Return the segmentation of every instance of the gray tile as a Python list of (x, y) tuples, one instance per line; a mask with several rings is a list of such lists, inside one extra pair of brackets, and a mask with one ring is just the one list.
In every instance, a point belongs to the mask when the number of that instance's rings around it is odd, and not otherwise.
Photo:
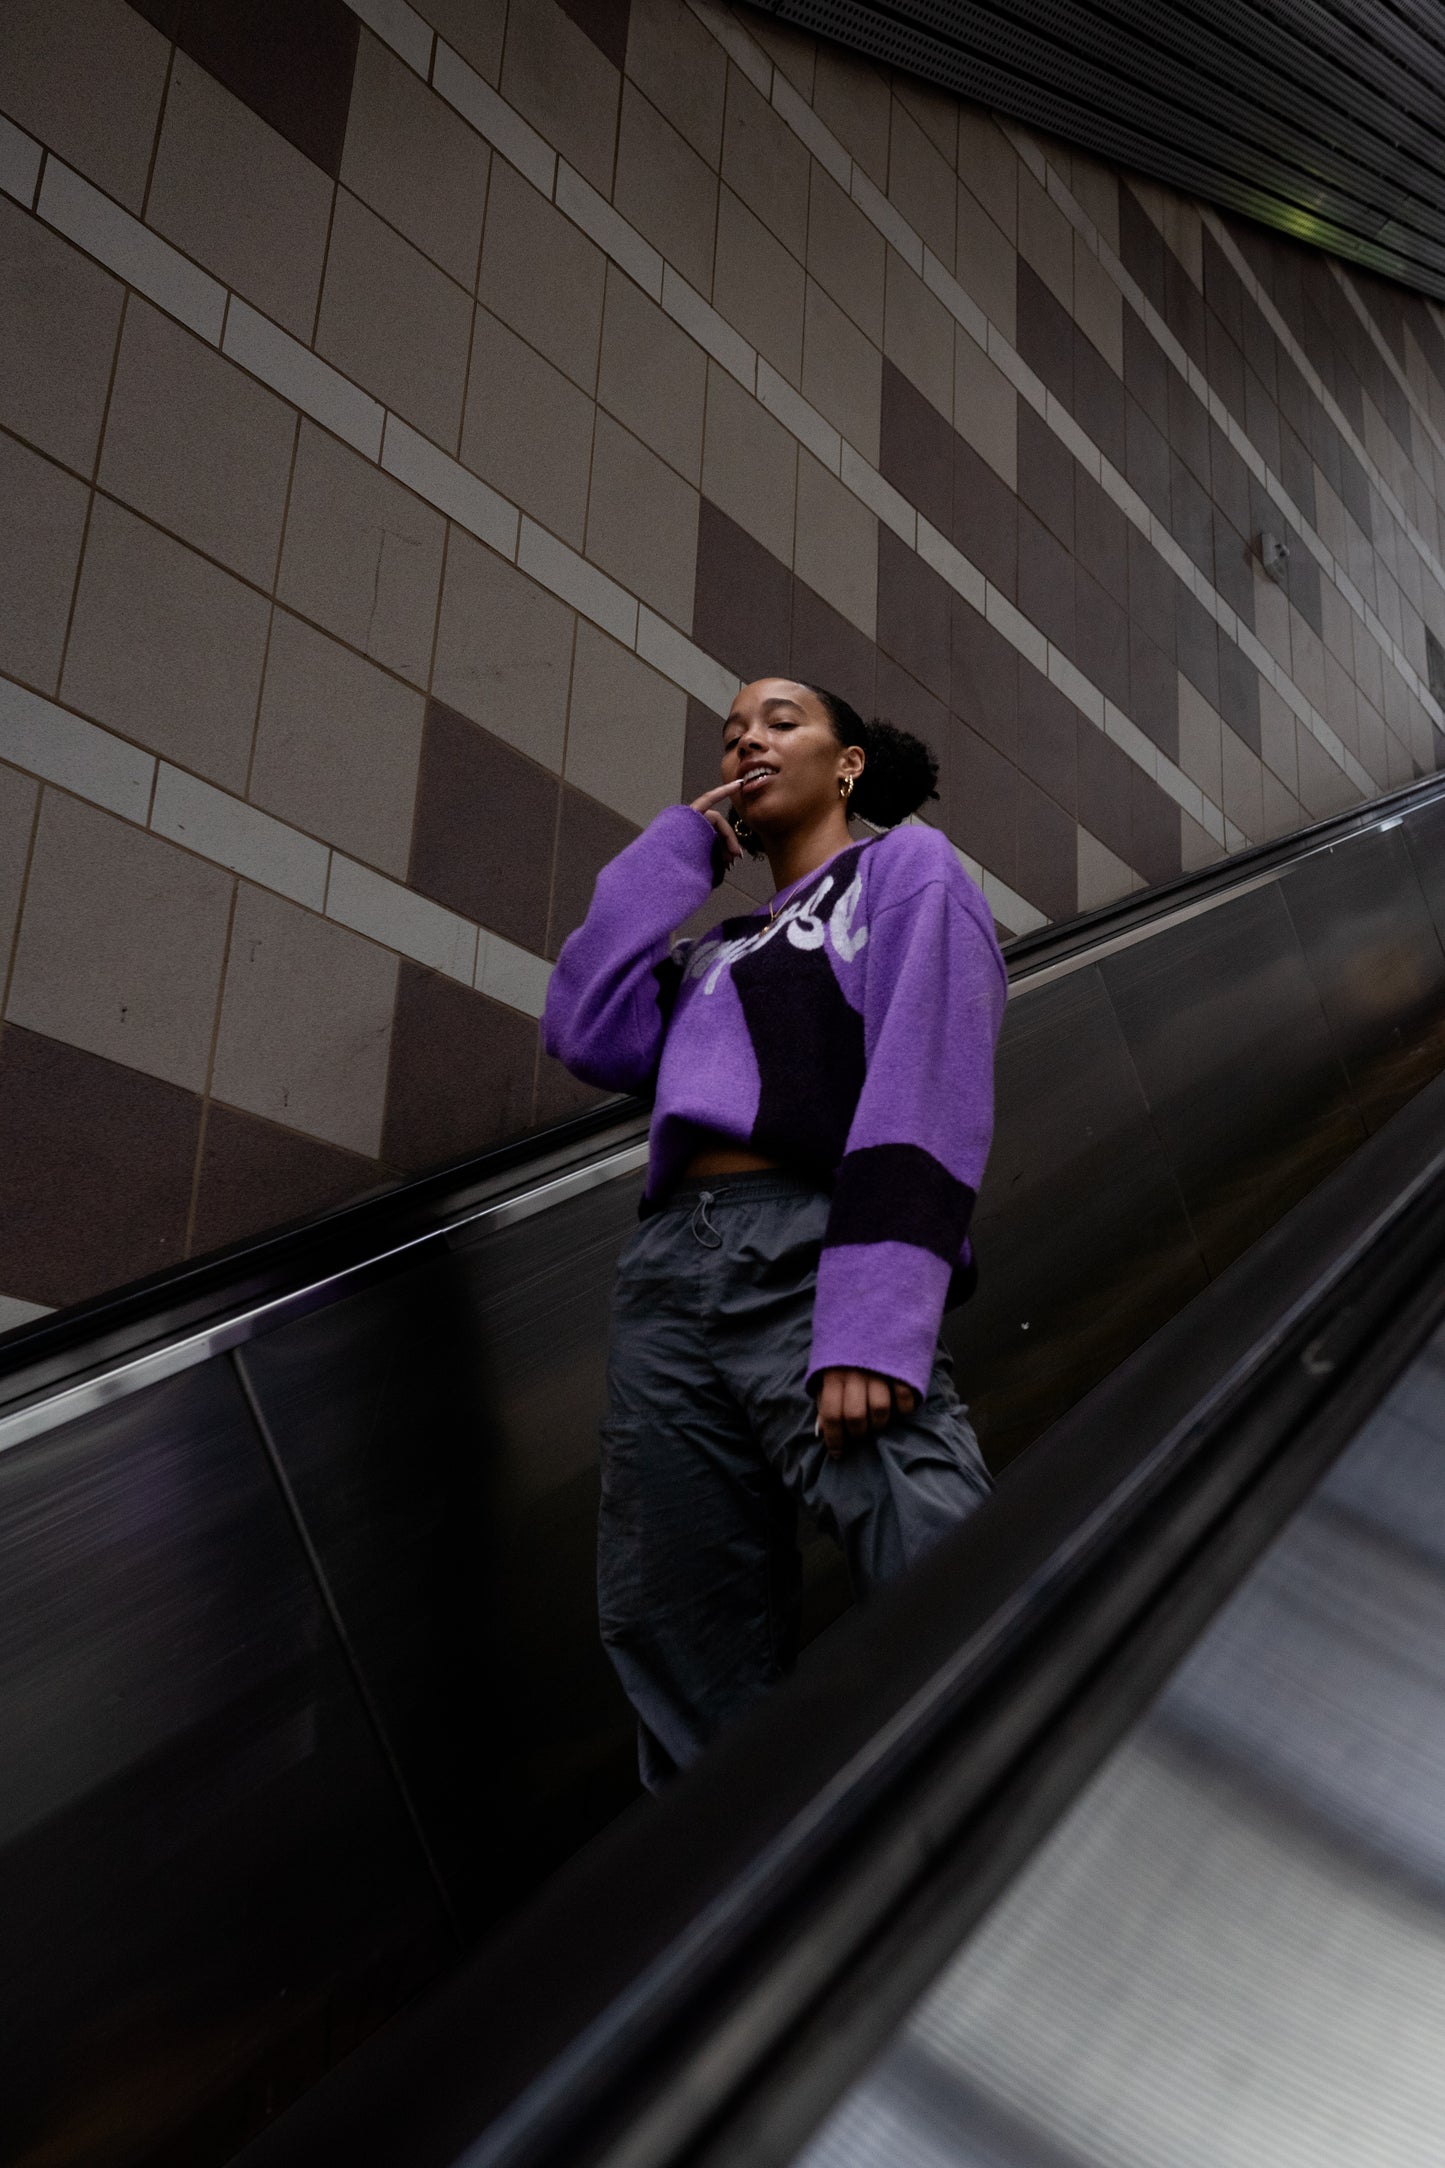
[(0, 197), (0, 423), (87, 476), (93, 467), (120, 322), (123, 291), (116, 280), (7, 199)]
[(618, 71), (585, 33), (554, 0), (528, 0), (526, 5), (509, 9), (500, 85), (503, 96), (595, 187), (606, 190), (611, 182), (619, 82)]
[(449, 546), (433, 680), (434, 696), (557, 774), (562, 768), (575, 617), (571, 609), (491, 552), (453, 528)]
[(243, 884), (238, 891), (212, 1079), (212, 1092), (227, 1103), (370, 1157), (379, 1149), (397, 971), (397, 958), (364, 939), (287, 901)]
[(590, 395), (595, 391), (606, 265), (602, 251), (503, 161), (496, 163), (489, 195), (477, 298)]
[(475, 283), (491, 152), (477, 134), (379, 40), (362, 30), (353, 80), (341, 181), (470, 291)]
[(617, 210), (703, 295), (711, 291), (717, 206), (717, 176), (678, 131), (630, 83), (624, 86), (614, 199)]
[(303, 419), (290, 497), (277, 591), (280, 599), (382, 664), (419, 684), (425, 683), (430, 667), (446, 527), (445, 520), (416, 496), (310, 422)]
[(293, 411), (230, 363), (147, 304), (133, 297), (128, 308), (99, 468), (100, 485), (268, 591), (274, 578), (296, 422)]
[(232, 791), (245, 791), (271, 609), (264, 597), (103, 496), (94, 505), (61, 692), (67, 704)]
[(0, 765), (0, 990), (7, 980), (40, 787), (33, 779), (8, 766)]
[(608, 267), (598, 386), (598, 401), (690, 482), (698, 482), (701, 462), (707, 373), (706, 356), (686, 334), (613, 265)]
[(584, 534), (592, 450), (594, 406), (590, 398), (497, 318), (479, 307), (476, 315), (460, 456), (469, 467), (575, 547), (581, 548)]
[(169, 57), (168, 41), (121, 0), (8, 0), (0, 15), (0, 109), (134, 212), (141, 210)]
[(698, 493), (605, 413), (597, 417), (587, 524), (587, 555), (682, 630), (690, 630), (697, 551)]
[(342, 187), (338, 194), (316, 338), (316, 350), (446, 450), (454, 450), (460, 423), (472, 310), (466, 291)]
[(85, 485), (9, 437), (0, 434), (0, 503), (5, 509), (0, 525), (0, 669), (50, 694), (55, 688), (78, 564), (88, 496)]
[(204, 1085), (214, 1026), (232, 884), (231, 877), (95, 808), (48, 791), (42, 806), (7, 1005), (7, 1020), (194, 1091)]
[(566, 781), (641, 826), (681, 795), (687, 716), (686, 695), (593, 627), (583, 622), (578, 629), (571, 698), (565, 773)]

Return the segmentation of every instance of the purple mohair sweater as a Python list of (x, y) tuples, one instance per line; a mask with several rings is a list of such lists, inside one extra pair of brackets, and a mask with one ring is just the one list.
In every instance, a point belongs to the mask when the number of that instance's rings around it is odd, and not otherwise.
[(565, 942), (551, 979), (543, 1023), (544, 1045), (587, 1083), (654, 1095), (646, 1201), (660, 1203), (697, 1148), (697, 1131), (712, 1131), (817, 1180), (833, 1194), (816, 1295), (809, 1386), (830, 1366), (859, 1366), (927, 1391), (941, 1316), (949, 1296), (972, 1291), (968, 1225), (992, 1137), (994, 1053), (1008, 985), (988, 906), (941, 833), (913, 825), (846, 849), (783, 894), (771, 925), (763, 912), (721, 923), (704, 940), (670, 943), (674, 929), (704, 902), (717, 880), (714, 828), (689, 806), (669, 808), (600, 872), (586, 922)]

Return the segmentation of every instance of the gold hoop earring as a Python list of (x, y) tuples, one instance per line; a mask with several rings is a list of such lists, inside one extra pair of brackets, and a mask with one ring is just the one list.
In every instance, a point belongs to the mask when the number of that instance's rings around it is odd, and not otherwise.
[(746, 849), (754, 840), (753, 833), (741, 817), (735, 817), (732, 822), (733, 831), (739, 841)]
[(854, 786), (855, 778), (851, 775), (846, 775), (840, 778), (839, 789), (841, 798), (846, 802), (851, 796)]

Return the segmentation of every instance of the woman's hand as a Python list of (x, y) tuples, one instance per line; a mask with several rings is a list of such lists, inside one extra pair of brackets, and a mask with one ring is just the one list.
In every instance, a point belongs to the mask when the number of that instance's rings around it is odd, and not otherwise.
[(840, 1457), (847, 1439), (859, 1439), (885, 1427), (895, 1412), (905, 1415), (912, 1413), (917, 1404), (917, 1395), (910, 1385), (858, 1368), (834, 1367), (824, 1371), (818, 1398), (818, 1428), (830, 1457)]
[(731, 796), (737, 786), (728, 782), (705, 792), (691, 804), (691, 809), (701, 813), (723, 840), (727, 853), (726, 865), (730, 866), (742, 857), (742, 847), (731, 823), (721, 808), (723, 801)]

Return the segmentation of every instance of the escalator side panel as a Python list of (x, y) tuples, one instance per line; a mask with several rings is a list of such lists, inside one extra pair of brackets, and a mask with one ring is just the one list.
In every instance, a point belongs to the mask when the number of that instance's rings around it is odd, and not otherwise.
[(1281, 888), (1367, 1130), (1375, 1131), (1445, 1065), (1445, 955), (1402, 828), (1366, 832), (1297, 864), (1283, 878)]
[(109, 2163), (222, 2160), (258, 2124), (437, 1970), (451, 1947), (440, 1905), (232, 1371), (219, 1361), (120, 1402), (0, 1458), (0, 1948), (0, 2159)]
[[(1277, 884), (1240, 895), (1212, 912), (1108, 958), (1100, 967), (1149, 1105), (1155, 1129), (1180, 1186), (1202, 1254), (1211, 1274), (1223, 1269), (1360, 1144), (1366, 1132), (1293, 923)], [(1187, 1005), (1176, 998), (1180, 985), (1190, 988)]]
[(1166, 1162), (1125, 1040), (1098, 969), (1089, 966), (1034, 991), (1008, 1009), (997, 1064), (998, 1127), (974, 1235), (982, 1273), (975, 1301), (949, 1318), (948, 1334), (993, 1466), (998, 1468), (1204, 1286), (1207, 1275), (1175, 1177)]

